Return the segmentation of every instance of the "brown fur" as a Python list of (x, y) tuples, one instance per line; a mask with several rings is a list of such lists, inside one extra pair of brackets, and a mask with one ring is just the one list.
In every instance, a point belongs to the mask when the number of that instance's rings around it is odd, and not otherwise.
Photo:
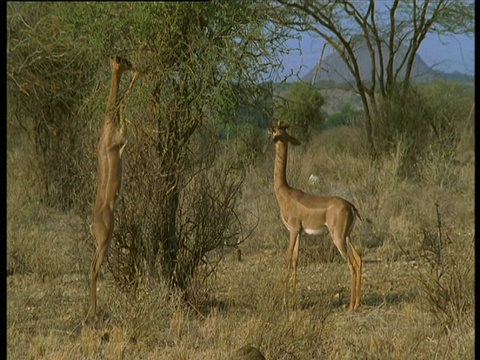
[(349, 310), (357, 309), (360, 302), (361, 274), (362, 262), (360, 256), (351, 243), (350, 235), (355, 223), (356, 215), (361, 219), (358, 211), (354, 205), (342, 198), (334, 196), (320, 196), (306, 193), (301, 190), (290, 187), (286, 180), (286, 172), (288, 144), (299, 145), (299, 141), (286, 132), (288, 125), (284, 124), (270, 125), (269, 132), (275, 144), (276, 152), (274, 174), (274, 190), (280, 209), (282, 221), (290, 233), (290, 239), (287, 251), (288, 266), (292, 266), (293, 276), (293, 285), (295, 290), (299, 240), (301, 232), (314, 233), (318, 232), (323, 226), (327, 227), (335, 245), (342, 256), (347, 262), (352, 278)]
[(130, 93), (134, 83), (139, 75), (138, 71), (133, 74), (127, 90), (119, 105), (118, 92), (122, 73), (133, 69), (130, 61), (117, 57), (112, 57), (110, 61), (112, 72), (112, 79), (110, 92), (108, 98), (102, 133), (100, 137), (98, 149), (98, 165), (97, 190), (90, 230), (97, 243), (97, 248), (91, 264), (91, 302), (89, 314), (96, 315), (96, 285), (98, 274), (110, 244), (114, 227), (114, 213), (118, 205), (122, 190), (126, 143), (124, 110), (125, 100)]

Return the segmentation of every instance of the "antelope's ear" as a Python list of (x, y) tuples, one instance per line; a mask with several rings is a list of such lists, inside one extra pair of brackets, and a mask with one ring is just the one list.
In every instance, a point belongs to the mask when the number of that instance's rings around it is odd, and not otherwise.
[(288, 135), (288, 140), (292, 145), (297, 146), (301, 145), (301, 142), (297, 139), (294, 137), (290, 135)]
[(289, 128), (290, 126), (291, 125), (283, 121), (280, 122), (279, 120), (277, 127), (277, 128), (281, 130), (285, 130)]

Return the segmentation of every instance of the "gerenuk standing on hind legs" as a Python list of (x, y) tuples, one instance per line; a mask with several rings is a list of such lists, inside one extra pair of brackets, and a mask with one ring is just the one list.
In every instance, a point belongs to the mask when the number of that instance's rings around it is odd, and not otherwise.
[(111, 87), (107, 102), (106, 111), (98, 148), (98, 171), (96, 200), (94, 206), (92, 223), (90, 227), (91, 232), (96, 241), (97, 248), (91, 266), (91, 286), (90, 290), (91, 302), (87, 318), (88, 319), (96, 314), (96, 286), (98, 274), (105, 257), (111, 241), (114, 227), (114, 216), (123, 188), (123, 174), (125, 166), (125, 157), (126, 135), (124, 110), (125, 106), (125, 101), (130, 93), (135, 82), (139, 76), (137, 70), (133, 75), (123, 98), (119, 101), (118, 96), (122, 74), (133, 69), (132, 64), (128, 60), (115, 56), (110, 58), (112, 72)]

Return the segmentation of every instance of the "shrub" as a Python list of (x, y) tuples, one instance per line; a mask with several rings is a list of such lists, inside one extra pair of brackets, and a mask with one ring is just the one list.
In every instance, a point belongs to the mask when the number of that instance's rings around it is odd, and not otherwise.
[(29, 140), (35, 144), (34, 156), (39, 170), (39, 177), (34, 185), (41, 196), (42, 202), (48, 206), (57, 206), (64, 210), (71, 209), (84, 210), (87, 204), (86, 195), (88, 186), (84, 176), (84, 161), (88, 159), (85, 155), (84, 138), (90, 134), (84, 117), (79, 116), (79, 111), (84, 100), (97, 80), (94, 69), (97, 67), (82, 53), (82, 49), (73, 46), (70, 38), (55, 29), (63, 27), (55, 4), (31, 4), (9, 4), (9, 9), (12, 13), (8, 18), (9, 37), (8, 72), (7, 88), (9, 103), (9, 112), (14, 114), (22, 128), (29, 132)]
[(438, 204), (435, 203), (437, 219), (436, 229), (423, 229), (423, 237), (420, 254), (426, 266), (419, 267), (416, 278), (422, 286), (427, 308), (447, 330), (451, 330), (473, 311), (475, 295), (474, 290), (474, 238), (469, 237), (461, 238), (466, 235), (459, 233), (454, 241), (442, 222)]
[(470, 107), (465, 105), (474, 99), (468, 95), (468, 89), (459, 85), (453, 85), (440, 82), (425, 86), (412, 87), (405, 95), (400, 88), (393, 90), (391, 96), (379, 102), (378, 111), (373, 121), (375, 132), (375, 142), (380, 153), (392, 154), (401, 142), (405, 149), (399, 175), (408, 176), (421, 174), (421, 163), (429, 160), (433, 153), (446, 158), (453, 154), (460, 140), (460, 134), (462, 130), (458, 124), (468, 117), (465, 113)]

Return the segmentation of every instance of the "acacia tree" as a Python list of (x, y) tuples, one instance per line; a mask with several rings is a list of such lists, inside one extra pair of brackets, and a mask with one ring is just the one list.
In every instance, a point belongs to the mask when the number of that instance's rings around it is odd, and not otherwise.
[[(367, 139), (372, 155), (376, 156), (376, 151), (372, 121), (377, 113), (379, 102), (397, 95), (406, 96), (409, 90), (414, 62), (417, 52), (428, 33), (436, 33), (441, 35), (474, 34), (474, 2), (448, 0), (428, 1), (407, 1), (393, 0), (387, 3), (374, 1), (277, 0), (277, 4), (291, 11), (289, 20), (284, 25), (299, 31), (308, 31), (318, 35), (331, 45), (343, 60), (355, 80), (354, 88), (361, 97), (365, 115)], [(369, 50), (371, 71), (369, 79), (363, 76), (355, 51), (364, 45)], [(397, 84), (402, 80), (402, 89), (400, 94), (397, 90)], [(279, 22), (285, 21), (282, 17)], [(400, 50), (406, 47), (406, 51)]]
[(276, 116), (281, 119), (286, 120), (290, 123), (299, 127), (300, 130), (297, 136), (304, 140), (308, 140), (312, 129), (320, 124), (323, 119), (321, 108), (324, 103), (323, 97), (316, 86), (301, 82), (295, 82), (287, 88), (280, 98), (278, 98), (275, 110)]
[(220, 120), (234, 116), (235, 110), (241, 105), (240, 101), (252, 102), (264, 96), (266, 90), (261, 84), (266, 75), (278, 65), (278, 52), (284, 49), (283, 43), (286, 33), (271, 22), (271, 8), (266, 4), (243, 1), (232, 4), (226, 1), (214, 1), (206, 3), (94, 3), (59, 4), (58, 10), (63, 20), (62, 30), (87, 58), (100, 57), (119, 52), (130, 59), (142, 74), (136, 91), (132, 93), (129, 115), (132, 138), (127, 149), (126, 187), (112, 246), (113, 258), (121, 260), (120, 268), (127, 272), (127, 282), (144, 274), (153, 274), (160, 268), (163, 276), (173, 288), (185, 290), (197, 266), (207, 252), (228, 242), (237, 242), (242, 230), (236, 210), (236, 204), (244, 174), (235, 159), (217, 160), (218, 145), (212, 134)]

